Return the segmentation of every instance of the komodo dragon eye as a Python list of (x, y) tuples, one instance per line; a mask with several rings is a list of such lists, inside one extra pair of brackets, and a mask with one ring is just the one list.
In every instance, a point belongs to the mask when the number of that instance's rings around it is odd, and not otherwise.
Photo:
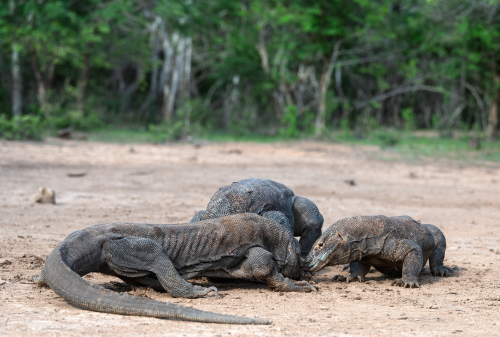
[(323, 243), (319, 243), (319, 247), (322, 247), (323, 245)]

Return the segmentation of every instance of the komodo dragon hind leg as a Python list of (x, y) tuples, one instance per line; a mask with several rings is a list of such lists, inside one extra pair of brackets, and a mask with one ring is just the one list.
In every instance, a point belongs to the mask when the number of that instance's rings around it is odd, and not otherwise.
[[(455, 270), (449, 267), (443, 265), (445, 255), (446, 247), (446, 240), (442, 232), (438, 230), (434, 230), (433, 233), (434, 239), (436, 242), (436, 247), (432, 253), (429, 258), (429, 264), (432, 275), (437, 276), (448, 276), (457, 274)], [(426, 226), (431, 226), (430, 224)], [(431, 227), (435, 228), (434, 226)]]
[(214, 287), (205, 288), (200, 286), (195, 286), (181, 278), (163, 247), (155, 241), (148, 239), (137, 237), (127, 237), (116, 240), (109, 240), (103, 245), (105, 260), (110, 268), (119, 275), (133, 278), (137, 276), (138, 280), (150, 273), (154, 273), (165, 290), (173, 297), (198, 298), (213, 292), (217, 295), (217, 289)]
[(250, 271), (251, 277), (264, 281), (270, 288), (276, 291), (291, 292), (308, 292), (317, 291), (317, 288), (305, 281), (296, 282), (292, 282), (289, 278), (285, 278), (277, 269), (271, 253), (260, 247), (256, 247), (249, 250), (248, 256), (242, 268)]

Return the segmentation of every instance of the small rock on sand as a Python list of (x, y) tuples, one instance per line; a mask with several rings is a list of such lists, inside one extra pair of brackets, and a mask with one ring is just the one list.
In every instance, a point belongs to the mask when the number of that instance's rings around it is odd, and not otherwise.
[(51, 189), (43, 187), (40, 187), (35, 197), (35, 202), (40, 203), (49, 203), (54, 204), (56, 203), (55, 198), (55, 191)]
[(12, 263), (12, 261), (6, 258), (0, 258), (0, 266), (2, 266), (11, 265)]

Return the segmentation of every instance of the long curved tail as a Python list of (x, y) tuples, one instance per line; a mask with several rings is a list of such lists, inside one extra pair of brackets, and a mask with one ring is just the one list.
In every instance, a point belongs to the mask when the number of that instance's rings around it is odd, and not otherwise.
[(250, 318), (226, 315), (203, 311), (166, 302), (162, 302), (121, 293), (121, 294), (105, 289), (86, 280), (70, 269), (62, 259), (58, 246), (49, 256), (46, 262), (45, 267), (40, 276), (39, 284), (46, 282), (53, 291), (70, 303), (78, 307), (90, 310), (109, 313), (128, 315), (143, 316), (212, 323), (245, 324), (271, 324), (270, 320), (255, 318)]

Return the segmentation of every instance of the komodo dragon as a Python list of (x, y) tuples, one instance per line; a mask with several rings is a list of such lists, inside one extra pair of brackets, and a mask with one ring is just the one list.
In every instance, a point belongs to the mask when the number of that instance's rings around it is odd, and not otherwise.
[(215, 287), (204, 287), (193, 285), (185, 280), (195, 277), (211, 276), (222, 278), (253, 279), (262, 280), (272, 289), (282, 291), (316, 291), (315, 287), (304, 281), (295, 283), (286, 277), (298, 278), (301, 272), (299, 243), (290, 233), (275, 222), (254, 214), (240, 214), (186, 225), (163, 225), (120, 223), (100, 224), (72, 233), (56, 247), (49, 256), (39, 277), (34, 279), (41, 286), (47, 285), (69, 303), (82, 308), (109, 313), (167, 318), (204, 322), (246, 324), (270, 324), (270, 320), (239, 317), (206, 312), (177, 305), (113, 292), (91, 283), (81, 277), (94, 271), (116, 276), (128, 283), (147, 285), (165, 290), (174, 297), (196, 298), (218, 292)]
[(323, 223), (323, 217), (314, 203), (308, 199), (294, 195), (293, 191), (288, 188), (284, 185), (268, 179), (250, 178), (221, 187), (212, 197), (206, 209), (201, 211), (197, 212), (190, 222), (211, 219), (238, 213), (255, 213), (267, 217), (267, 213), (273, 211), (281, 212), (286, 216), (282, 218), (281, 224), (286, 228), (295, 236), (301, 236), (300, 243), (302, 257), (306, 256), (314, 243), (321, 235), (321, 231)]
[(327, 229), (315, 243), (306, 260), (305, 267), (311, 272), (315, 272), (329, 265), (336, 265), (350, 263), (349, 269), (351, 274), (346, 278), (339, 275), (335, 276), (334, 280), (343, 281), (344, 279), (348, 282), (357, 278), (359, 281), (363, 281), (371, 266), (384, 274), (399, 277), (391, 284), (406, 287), (420, 287), (418, 277), (424, 265), (429, 261), (431, 271), (434, 276), (446, 276), (454, 274), (454, 270), (443, 265), (446, 247), (446, 241), (442, 232), (435, 226), (428, 224), (422, 224), (407, 216), (388, 217), (379, 215), (380, 216), (357, 216), (340, 220)]

